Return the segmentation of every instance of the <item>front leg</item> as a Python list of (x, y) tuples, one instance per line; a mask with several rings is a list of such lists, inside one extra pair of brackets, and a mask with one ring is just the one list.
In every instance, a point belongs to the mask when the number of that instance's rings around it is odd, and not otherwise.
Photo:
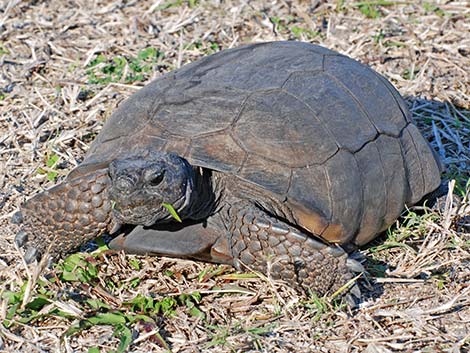
[(320, 295), (333, 293), (352, 278), (351, 267), (360, 268), (360, 265), (353, 260), (348, 259), (348, 255), (340, 246), (326, 244), (303, 232), (269, 215), (249, 203), (241, 203), (231, 206), (228, 212), (228, 222), (230, 226), (232, 254), (235, 266), (243, 270), (243, 264), (254, 270), (269, 274), (272, 278), (284, 280), (291, 285), (315, 292)]
[(112, 205), (109, 199), (107, 190), (110, 182), (106, 169), (100, 169), (78, 178), (68, 178), (62, 183), (34, 196), (23, 204), (20, 211), (13, 216), (13, 222), (20, 225), (20, 230), (15, 239), (16, 244), (25, 249), (24, 259), (29, 263), (39, 259), (44, 255), (56, 258), (73, 251), (83, 244), (107, 231), (111, 231), (114, 226), (112, 214)]

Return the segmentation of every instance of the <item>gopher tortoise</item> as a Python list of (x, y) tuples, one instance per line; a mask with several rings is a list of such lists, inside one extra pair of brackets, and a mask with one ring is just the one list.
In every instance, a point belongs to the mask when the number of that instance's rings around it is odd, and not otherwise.
[(360, 265), (348, 257), (348, 251), (368, 242), (394, 222), (405, 207), (415, 204), (440, 185), (440, 165), (432, 150), (411, 120), (411, 115), (400, 95), (388, 81), (369, 68), (345, 56), (319, 46), (297, 42), (272, 42), (249, 45), (216, 53), (160, 77), (127, 99), (107, 121), (81, 164), (70, 173), (62, 183), (29, 199), (13, 218), (22, 227), (15, 240), (24, 250), (28, 263), (45, 255), (55, 258), (71, 251), (105, 232), (116, 234), (109, 247), (133, 253), (163, 255), (232, 265), (239, 269), (255, 269), (300, 288), (311, 289), (320, 294), (332, 293), (349, 280)]

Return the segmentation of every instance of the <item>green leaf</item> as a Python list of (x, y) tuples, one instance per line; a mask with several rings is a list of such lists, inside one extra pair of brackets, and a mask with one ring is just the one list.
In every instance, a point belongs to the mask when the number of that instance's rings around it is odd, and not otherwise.
[(59, 156), (55, 154), (53, 154), (46, 160), (46, 164), (49, 168), (53, 168), (55, 166), (59, 159)]
[(139, 260), (135, 258), (131, 258), (128, 262), (131, 267), (136, 270), (140, 270), (140, 264)]
[(38, 311), (42, 309), (45, 305), (50, 304), (50, 301), (47, 299), (43, 297), (37, 297), (27, 304), (26, 303), (26, 308)]
[(150, 47), (145, 49), (144, 49), (139, 52), (137, 57), (142, 60), (153, 59), (157, 57), (158, 55), (158, 50), (152, 47)]
[(132, 323), (139, 321), (142, 321), (148, 323), (154, 323), (154, 320), (150, 317), (146, 315), (140, 314), (135, 314), (131, 316), (127, 316), (127, 319)]
[(64, 281), (79, 281), (84, 283), (88, 283), (94, 279), (98, 276), (98, 268), (92, 263), (85, 258), (89, 256), (89, 254), (75, 253), (66, 258), (62, 264), (58, 266), (63, 272), (59, 274), (59, 278)]
[(169, 1), (160, 5), (155, 8), (155, 11), (164, 10), (172, 7), (176, 7), (181, 6), (182, 2), (182, 0), (177, 0), (175, 1)]
[(172, 297), (167, 297), (162, 300), (155, 303), (154, 308), (155, 312), (157, 313), (161, 313), (164, 315), (169, 316), (174, 314), (174, 310), (178, 305), (177, 301)]
[(90, 353), (100, 353), (100, 351), (98, 347), (90, 347), (87, 352)]
[(13, 304), (12, 306), (8, 308), (6, 318), (8, 319), (12, 319), (17, 312), (17, 311), (21, 304), (20, 302)]
[(196, 317), (203, 319), (205, 318), (205, 315), (197, 306), (193, 306), (190, 310), (189, 312), (191, 316)]
[(86, 300), (86, 302), (91, 308), (95, 310), (105, 309), (109, 309), (112, 307), (106, 303), (98, 299), (90, 299)]
[(23, 295), (21, 293), (9, 291), (4, 291), (1, 296), (3, 299), (7, 299), (9, 305), (12, 304), (14, 304), (21, 303)]
[(359, 7), (360, 12), (366, 16), (368, 18), (374, 19), (380, 17), (381, 17), (381, 13), (379, 11), (376, 6), (371, 5), (367, 4), (364, 4), (360, 6)]
[(163, 202), (162, 205), (163, 207), (167, 209), (173, 218), (179, 222), (182, 222), (181, 218), (179, 216), (174, 208), (171, 204)]
[(125, 324), (126, 320), (122, 313), (101, 313), (87, 319), (90, 323), (91, 323), (95, 325), (110, 325)]
[(55, 178), (56, 180), (58, 174), (57, 172), (49, 171), (47, 174), (46, 178), (50, 181), (55, 181)]
[(140, 284), (141, 280), (140, 278), (135, 278), (131, 280), (130, 280), (129, 284), (131, 288), (135, 288)]
[(132, 341), (132, 333), (130, 329), (126, 326), (123, 323), (122, 325), (118, 325), (115, 330), (114, 333), (115, 336), (120, 338), (120, 342), (117, 351), (119, 353), (124, 353), (131, 343)]
[(105, 56), (103, 54), (99, 54), (96, 58), (89, 63), (88, 67), (92, 67), (104, 62), (107, 60)]
[(57, 308), (53, 308), (48, 314), (50, 316), (55, 316), (70, 319), (75, 319), (76, 317), (76, 315), (63, 311)]
[(65, 333), (65, 334), (67, 337), (79, 332), (83, 330), (85, 330), (95, 325), (92, 324), (92, 323), (87, 320), (80, 320), (76, 322), (73, 325), (69, 327)]
[(7, 55), (11, 54), (9, 52), (4, 46), (0, 44), (0, 55)]
[(174, 276), (174, 272), (170, 270), (165, 270), (163, 273), (164, 275), (170, 277)]
[(101, 253), (105, 251), (109, 250), (109, 248), (102, 236), (99, 237), (95, 239), (95, 243), (97, 244), (98, 248), (97, 250), (93, 251), (93, 255)]

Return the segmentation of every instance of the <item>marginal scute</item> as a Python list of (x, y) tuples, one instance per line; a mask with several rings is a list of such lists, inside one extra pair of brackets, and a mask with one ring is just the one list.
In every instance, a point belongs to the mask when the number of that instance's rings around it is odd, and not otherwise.
[[(288, 192), (288, 197), (290, 200), (294, 200), (301, 205), (304, 209), (316, 214), (325, 219), (325, 222), (319, 227), (315, 227), (316, 232), (322, 230), (318, 228), (324, 227), (324, 223), (327, 223), (331, 216), (332, 205), (329, 193), (330, 188), (327, 174), (324, 165), (312, 165), (307, 167), (293, 169), (292, 174), (292, 179), (290, 188)], [(302, 219), (311, 219), (305, 217)], [(318, 235), (321, 233), (314, 233)]]
[(407, 177), (407, 181), (409, 186), (409, 194), (407, 195), (406, 202), (409, 206), (419, 201), (424, 196), (425, 184), (421, 159), (425, 156), (420, 156), (417, 148), (415, 144), (413, 136), (411, 132), (413, 129), (413, 125), (409, 125), (403, 132), (400, 141), (403, 152)]
[(354, 155), (356, 159), (361, 176), (363, 192), (363, 212), (358, 234), (356, 235), (355, 242), (358, 245), (362, 245), (373, 239), (377, 233), (382, 227), (386, 210), (387, 197), (384, 174), (389, 171), (384, 171), (377, 146), (375, 141), (371, 141), (366, 146)]
[(404, 164), (403, 155), (399, 139), (385, 135), (380, 135), (376, 142), (384, 169), (386, 170), (385, 177), (385, 185), (387, 192), (386, 213), (384, 217), (384, 223), (382, 227), (379, 231), (383, 231), (395, 221), (403, 209), (408, 192), (408, 186)]
[(407, 122), (412, 122), (412, 115), (406, 104), (405, 100), (403, 98), (399, 93), (396, 88), (392, 85), (390, 81), (389, 81), (381, 75), (375, 72), (374, 73), (383, 83), (388, 89), (389, 91), (395, 99), (402, 112), (404, 117)]
[(329, 243), (342, 244), (346, 242), (346, 240), (349, 240), (350, 236), (346, 236), (346, 232), (342, 225), (338, 224), (329, 224), (326, 229), (325, 229), (321, 235), (321, 237), (329, 242)]
[(310, 233), (314, 235), (320, 235), (324, 232), (328, 225), (328, 223), (323, 215), (309, 209), (301, 205), (294, 200), (289, 200), (289, 203), (292, 209), (293, 215), (296, 221), (301, 227), (305, 229)]
[[(330, 193), (332, 204), (331, 209), (332, 215), (330, 219), (330, 227), (321, 235), (328, 240), (337, 243), (344, 243), (352, 239), (358, 229), (363, 205), (362, 202), (362, 182), (358, 166), (353, 154), (347, 151), (341, 150), (325, 164), (325, 169), (328, 176), (329, 185), (328, 189)], [(338, 227), (334, 232), (331, 230), (333, 226)]]
[(435, 190), (440, 184), (440, 167), (435, 155), (427, 142), (423, 137), (415, 125), (410, 125), (407, 129), (415, 145), (420, 158), (421, 166), (421, 170), (423, 174), (424, 180), (424, 187), (423, 196)]

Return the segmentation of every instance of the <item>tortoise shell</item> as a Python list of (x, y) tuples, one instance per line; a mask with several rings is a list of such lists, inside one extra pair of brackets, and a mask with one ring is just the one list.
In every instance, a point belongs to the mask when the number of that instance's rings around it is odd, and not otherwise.
[(439, 165), (431, 149), (411, 120), (411, 116), (402, 98), (389, 82), (369, 68), (347, 57), (316, 45), (296, 42), (272, 42), (249, 45), (216, 53), (161, 77), (148, 85), (126, 100), (108, 120), (85, 158), (82, 169), (88, 164), (105, 163), (143, 149), (163, 150), (173, 152), (187, 159), (191, 164), (235, 176), (234, 183), (249, 183), (289, 205), (299, 226), (330, 242), (364, 244), (395, 221), (406, 204), (411, 206), (440, 185)]

